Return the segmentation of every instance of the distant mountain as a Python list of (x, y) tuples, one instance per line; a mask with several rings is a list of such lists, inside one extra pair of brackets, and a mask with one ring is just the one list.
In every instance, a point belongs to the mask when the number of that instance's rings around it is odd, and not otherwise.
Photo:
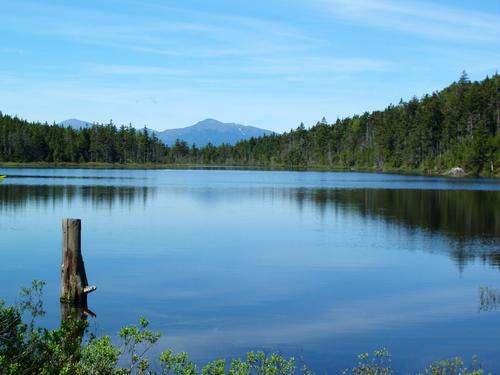
[(261, 136), (274, 134), (273, 132), (265, 129), (233, 123), (223, 123), (214, 119), (206, 119), (186, 128), (169, 129), (161, 132), (156, 132), (157, 137), (169, 146), (173, 145), (177, 139), (186, 141), (190, 146), (194, 144), (198, 147), (202, 147), (210, 143), (216, 146), (220, 145), (224, 143), (233, 145), (239, 141)]
[(70, 127), (74, 129), (79, 129), (92, 127), (93, 124), (89, 122), (76, 119), (72, 118), (74, 119), (68, 119), (61, 122), (58, 124), (66, 127)]

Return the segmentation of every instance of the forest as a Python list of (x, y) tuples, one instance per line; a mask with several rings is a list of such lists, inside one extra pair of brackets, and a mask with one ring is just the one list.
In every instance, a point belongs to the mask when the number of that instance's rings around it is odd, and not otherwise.
[(324, 119), (307, 129), (303, 123), (288, 132), (242, 141), (235, 145), (207, 146), (200, 148), (179, 140), (171, 147), (166, 146), (148, 129), (137, 130), (130, 125), (117, 127), (112, 122), (78, 130), (53, 124), (29, 122), (19, 118), (0, 113), (0, 162), (29, 163), (87, 163), (180, 165), (238, 166), (280, 168), (361, 169), (394, 171), (411, 171), (434, 174), (441, 173), (453, 167), (462, 167), (469, 175), (488, 175), (498, 176), (500, 172), (500, 77), (498, 73), (481, 81), (471, 81), (465, 71), (458, 80), (442, 90), (406, 101), (401, 100), (396, 106), (392, 104), (383, 110), (363, 113), (329, 123)]

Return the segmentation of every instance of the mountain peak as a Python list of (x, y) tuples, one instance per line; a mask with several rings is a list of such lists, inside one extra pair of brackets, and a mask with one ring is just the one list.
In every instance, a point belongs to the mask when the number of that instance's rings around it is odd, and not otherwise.
[(211, 118), (207, 118), (207, 119), (202, 120), (191, 126), (192, 127), (206, 127), (219, 126), (224, 125), (223, 123), (215, 119)]
[(168, 145), (173, 145), (177, 139), (186, 141), (190, 146), (194, 144), (200, 148), (210, 143), (216, 146), (223, 144), (234, 144), (239, 141), (255, 137), (272, 134), (273, 132), (268, 130), (234, 123), (224, 123), (212, 118), (207, 118), (192, 125), (184, 128), (170, 129), (156, 133), (159, 139)]
[(93, 124), (91, 122), (80, 120), (75, 118), (71, 118), (60, 122), (59, 125), (65, 126), (66, 127), (70, 127), (74, 129), (79, 129), (92, 127)]
[[(207, 118), (185, 128), (170, 129), (160, 132), (151, 130), (161, 141), (170, 146), (174, 144), (177, 139), (186, 141), (190, 146), (194, 144), (198, 147), (202, 147), (210, 143), (216, 147), (224, 143), (233, 145), (240, 141), (256, 137), (273, 134), (274, 132), (268, 130), (236, 123), (224, 123), (218, 120), (211, 118)], [(94, 125), (90, 122), (81, 120), (74, 118), (61, 121), (59, 125), (76, 129), (90, 128)]]

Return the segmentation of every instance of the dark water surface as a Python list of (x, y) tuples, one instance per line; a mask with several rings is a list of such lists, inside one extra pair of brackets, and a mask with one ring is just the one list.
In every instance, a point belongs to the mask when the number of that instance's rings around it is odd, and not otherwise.
[(12, 303), (20, 286), (29, 285), (32, 279), (46, 279), (44, 324), (53, 327), (59, 325), (59, 290), (62, 217), (79, 217), (83, 223), (83, 247), (89, 281), (99, 287), (89, 298), (89, 306), (98, 316), (91, 324), (96, 332), (114, 334), (121, 326), (135, 322), (139, 316), (145, 316), (163, 336), (160, 346), (188, 352), (195, 361), (238, 356), (254, 348), (295, 356), (319, 373), (334, 372), (355, 364), (357, 354), (385, 346), (392, 352), (394, 365), (403, 372), (418, 369), (433, 360), (459, 355), (470, 359), (475, 353), (486, 368), (500, 374), (500, 310), (481, 296), (481, 286), (500, 291), (500, 183), (496, 180), (454, 179), (355, 173), (174, 170), (54, 170), (10, 169), (1, 173), (10, 175), (0, 186), (0, 296)]

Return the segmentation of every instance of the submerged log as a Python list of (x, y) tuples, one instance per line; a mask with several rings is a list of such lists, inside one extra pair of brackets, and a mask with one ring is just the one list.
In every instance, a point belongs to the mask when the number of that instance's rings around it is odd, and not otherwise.
[(60, 301), (71, 305), (82, 307), (86, 310), (87, 304), (87, 294), (97, 289), (95, 286), (89, 286), (88, 283), (85, 268), (81, 251), (81, 219), (63, 219), (62, 227), (63, 231), (62, 257), (61, 274), (61, 288)]

